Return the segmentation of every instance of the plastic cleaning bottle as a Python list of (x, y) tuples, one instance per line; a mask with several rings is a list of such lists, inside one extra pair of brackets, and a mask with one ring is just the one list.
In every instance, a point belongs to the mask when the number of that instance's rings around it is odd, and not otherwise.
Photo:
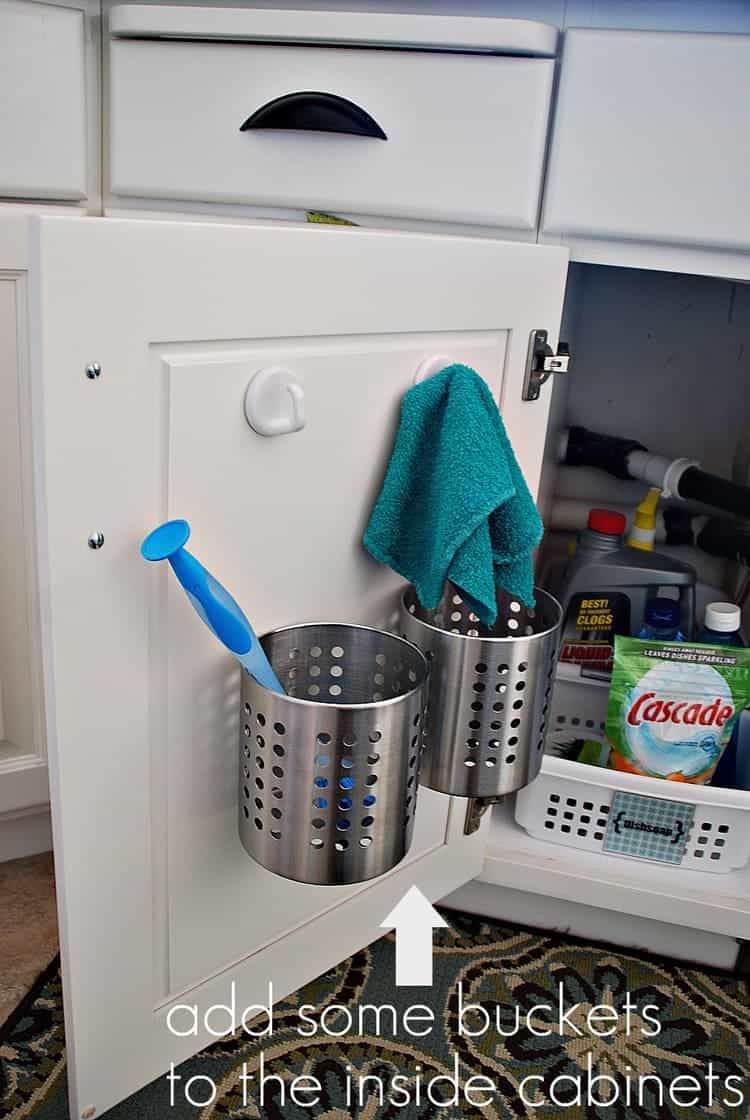
[(709, 603), (706, 607), (703, 627), (697, 638), (698, 643), (728, 646), (744, 647), (745, 643), (740, 632), (741, 620), (741, 608), (733, 603)]
[[(730, 647), (744, 647), (745, 643), (741, 634), (741, 609), (735, 604), (718, 602), (707, 604), (705, 612), (704, 625), (697, 638), (700, 643)], [(722, 756), (711, 780), (711, 784), (723, 788), (737, 788), (738, 758), (738, 740), (740, 725), (739, 719), (731, 738)]]
[(567, 677), (595, 677), (606, 680), (611, 674), (615, 634), (636, 636), (643, 622), (647, 601), (656, 597), (661, 588), (674, 588), (679, 598), (680, 622), (682, 633), (693, 634), (696, 572), (688, 565), (658, 553), (627, 547), (624, 543), (626, 520), (621, 513), (604, 509), (593, 509), (568, 567), (561, 595), (564, 617), (558, 672)]
[(658, 596), (647, 601), (644, 614), (644, 624), (637, 636), (641, 639), (668, 642), (684, 642), (685, 638), (680, 631), (680, 605), (677, 600), (665, 597)]
[(626, 541), (627, 546), (645, 551), (653, 551), (656, 531), (656, 514), (661, 495), (661, 490), (657, 488), (651, 488), (645, 497), (635, 510), (633, 523)]

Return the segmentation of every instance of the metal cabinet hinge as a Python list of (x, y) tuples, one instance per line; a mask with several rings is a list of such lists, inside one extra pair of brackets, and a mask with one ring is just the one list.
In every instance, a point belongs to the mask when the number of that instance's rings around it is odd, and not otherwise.
[(493, 796), (489, 797), (471, 798), (468, 801), (464, 827), (464, 835), (468, 836), (472, 835), (478, 831), (483, 817), (488, 808), (503, 801), (503, 796)]
[(560, 341), (556, 354), (548, 343), (548, 334), (546, 330), (539, 329), (531, 332), (528, 350), (522, 398), (525, 402), (539, 399), (541, 387), (553, 373), (566, 373), (569, 369), (570, 357), (568, 344)]

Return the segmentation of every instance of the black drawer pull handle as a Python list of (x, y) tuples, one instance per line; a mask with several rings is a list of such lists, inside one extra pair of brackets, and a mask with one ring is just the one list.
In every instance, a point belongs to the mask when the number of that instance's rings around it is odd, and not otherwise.
[(242, 125), (240, 131), (259, 129), (305, 130), (366, 136), (386, 140), (387, 136), (377, 122), (363, 109), (354, 103), (340, 96), (318, 92), (298, 92), (285, 95), (270, 101), (254, 112)]

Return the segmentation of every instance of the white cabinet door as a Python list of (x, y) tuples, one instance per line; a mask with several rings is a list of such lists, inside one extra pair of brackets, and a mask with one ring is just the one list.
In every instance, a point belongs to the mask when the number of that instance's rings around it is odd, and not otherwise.
[[(750, 36), (575, 30), (566, 34), (542, 220), (543, 237), (565, 241), (577, 258), (649, 265), (654, 258), (644, 250), (636, 256), (637, 245), (681, 246), (686, 250), (709, 248), (725, 253), (746, 253), (750, 245), (747, 201), (750, 190), (750, 164), (746, 119), (750, 87)], [(632, 245), (630, 258), (602, 255), (601, 244), (616, 241)]]
[(3, 0), (0, 8), (0, 197), (81, 201), (86, 197), (86, 168), (85, 17), (83, 11), (15, 0)]
[[(544, 325), (557, 337), (567, 259), (562, 250), (469, 239), (301, 227), (251, 227), (41, 217), (30, 220), (28, 277), (46, 697), (73, 1117), (98, 1114), (210, 1041), (208, 1033), (178, 1039), (166, 1028), (168, 1009), (185, 998), (203, 1008), (226, 998), (234, 980), (240, 1009), (265, 999), (269, 980), (279, 998), (382, 934), (378, 925), (407, 887), (415, 884), (436, 900), (479, 872), (484, 837), (463, 837), (465, 803), (421, 790), (414, 844), (404, 864), (380, 879), (354, 887), (309, 887), (275, 877), (248, 859), (236, 835), (239, 701), (236, 668), (189, 608), (166, 571), (143, 563), (137, 551), (142, 536), (165, 517), (186, 516), (193, 524), (195, 551), (240, 599), (259, 631), (307, 618), (387, 623), (399, 580), (364, 554), (360, 539), (392, 445), (399, 402), (421, 360), (439, 352), (477, 367), (498, 397), (532, 488), (538, 484), (548, 400), (524, 405), (520, 398), (529, 332)], [(295, 434), (266, 439), (251, 431), (243, 416), (243, 393), (255, 370), (286, 364), (304, 386), (307, 426)], [(86, 543), (93, 533), (104, 534), (98, 551)], [(94, 380), (83, 372), (94, 361), (102, 370)]]

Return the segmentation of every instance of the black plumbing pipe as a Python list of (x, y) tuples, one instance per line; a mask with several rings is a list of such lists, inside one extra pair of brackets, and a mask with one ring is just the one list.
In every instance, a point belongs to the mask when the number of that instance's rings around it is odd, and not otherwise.
[(746, 565), (750, 565), (750, 528), (738, 522), (733, 522), (717, 518), (711, 518), (704, 526), (698, 535), (696, 542), (699, 548), (707, 554), (740, 562)]
[(666, 535), (665, 543), (670, 546), (681, 546), (686, 545), (691, 546), (695, 544), (695, 536), (692, 523), (694, 514), (682, 507), (671, 505), (663, 508), (663, 518)]
[(692, 500), (730, 512), (744, 518), (750, 519), (750, 488), (706, 472), (697, 467), (689, 467), (680, 477), (678, 487), (679, 497), (688, 500)]
[(647, 449), (636, 441), (594, 432), (580, 426), (569, 428), (563, 459), (567, 465), (599, 468), (619, 479), (638, 479), (663, 489), (667, 488), (664, 479), (673, 474), (667, 485), (673, 496), (686, 500), (691, 500), (729, 512), (743, 518), (750, 519), (750, 488), (704, 471), (700, 468), (679, 460), (673, 462), (661, 456), (653, 456), (650, 470), (646, 468), (634, 472), (633, 462), (643, 458), (637, 452), (648, 454)]
[(646, 451), (645, 447), (637, 441), (620, 437), (614, 437), (594, 432), (579, 425), (569, 428), (564, 461), (569, 466), (586, 466), (600, 469), (618, 478), (627, 480), (633, 477), (628, 470), (627, 461), (630, 453), (637, 450)]

